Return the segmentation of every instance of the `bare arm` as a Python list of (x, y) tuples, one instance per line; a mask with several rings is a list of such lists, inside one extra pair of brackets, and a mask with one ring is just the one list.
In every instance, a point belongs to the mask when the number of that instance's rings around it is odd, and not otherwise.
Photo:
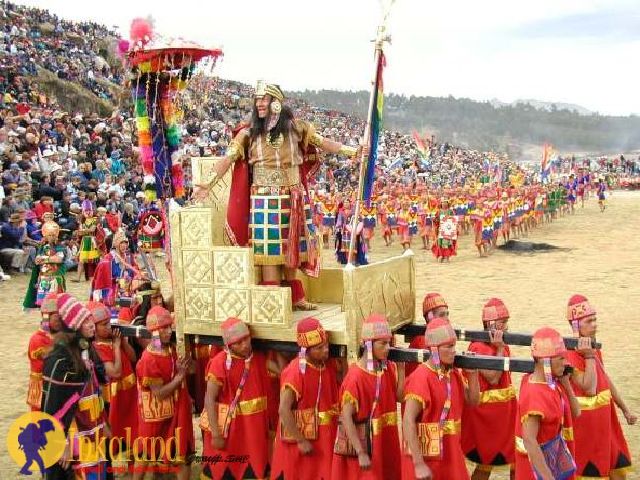
[(522, 433), (524, 446), (526, 450), (532, 466), (541, 476), (543, 480), (554, 480), (553, 474), (546, 463), (543, 453), (537, 440), (537, 436), (540, 426), (541, 417), (528, 415), (524, 421)]
[(585, 372), (580, 372), (575, 369), (571, 375), (571, 380), (588, 396), (592, 396), (596, 395), (597, 385), (597, 378), (595, 364), (595, 359), (591, 357), (592, 358), (585, 358)]
[(298, 430), (295, 418), (292, 410), (296, 399), (295, 392), (290, 388), (285, 387), (281, 392), (279, 411), (280, 418), (285, 428), (295, 439), (299, 443), (304, 441), (305, 439), (302, 433)]
[(213, 380), (208, 380), (204, 401), (204, 405), (209, 421), (209, 428), (214, 439), (222, 437), (222, 432), (220, 432), (218, 418), (218, 409), (215, 407), (220, 390), (220, 385)]
[(397, 376), (398, 374), (396, 389), (396, 397), (398, 402), (402, 401), (404, 397), (405, 370), (405, 362), (400, 362), (396, 364), (397, 368)]
[(472, 406), (477, 406), (480, 401), (480, 389), (478, 375), (478, 370), (468, 370), (468, 384), (465, 390), (465, 403)]
[(354, 421), (353, 416), (357, 412), (352, 402), (345, 402), (343, 406), (340, 418), (348, 438), (356, 453), (361, 467), (368, 468), (371, 462), (367, 452), (360, 441)]
[(431, 473), (426, 464), (422, 455), (417, 432), (416, 422), (423, 409), (421, 404), (416, 400), (411, 398), (406, 400), (405, 405), (405, 410), (403, 418), (403, 430), (416, 472), (420, 469), (426, 469), (429, 476), (423, 476), (420, 478), (430, 478)]
[(637, 421), (637, 416), (631, 413), (631, 411), (629, 410), (617, 388), (608, 375), (606, 373), (607, 377), (612, 395), (614, 402), (618, 407), (624, 415), (626, 420), (629, 425), (634, 425)]
[(564, 389), (569, 399), (572, 417), (577, 419), (581, 412), (581, 408), (579, 403), (576, 397), (568, 377), (567, 375), (560, 378), (560, 383)]
[(182, 358), (178, 363), (178, 370), (176, 374), (172, 380), (168, 383), (163, 385), (152, 385), (150, 389), (156, 398), (163, 400), (173, 394), (174, 391), (178, 389), (181, 385), (185, 375), (186, 369), (185, 362)]

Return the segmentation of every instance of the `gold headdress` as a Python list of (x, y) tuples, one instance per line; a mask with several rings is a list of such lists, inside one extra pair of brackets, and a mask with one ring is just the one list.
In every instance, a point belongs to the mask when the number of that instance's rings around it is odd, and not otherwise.
[(270, 95), (273, 99), (277, 99), (279, 102), (283, 102), (285, 98), (284, 94), (279, 86), (275, 84), (269, 84), (262, 80), (258, 80), (255, 91), (255, 97), (260, 98), (266, 95)]

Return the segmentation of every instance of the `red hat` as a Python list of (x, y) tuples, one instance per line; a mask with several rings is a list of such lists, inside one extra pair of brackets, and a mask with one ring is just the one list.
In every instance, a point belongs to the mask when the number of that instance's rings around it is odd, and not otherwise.
[(567, 311), (567, 320), (570, 322), (574, 322), (596, 314), (596, 312), (589, 303), (587, 298), (582, 295), (576, 294), (569, 299)]
[(170, 312), (162, 306), (153, 306), (149, 311), (147, 315), (146, 322), (146, 326), (148, 331), (152, 332), (157, 331), (167, 326), (171, 326), (173, 323), (173, 319)]
[(228, 346), (238, 342), (250, 336), (250, 332), (248, 326), (238, 318), (230, 317), (222, 323), (221, 327), (223, 340), (225, 345)]
[(424, 298), (423, 303), (423, 315), (425, 315), (430, 311), (440, 307), (448, 307), (448, 306), (443, 296), (438, 293), (432, 292), (427, 294)]
[(361, 340), (366, 341), (380, 340), (385, 339), (390, 340), (392, 337), (392, 333), (387, 320), (386, 317), (380, 314), (375, 313), (366, 318), (362, 325)]
[(54, 313), (58, 313), (58, 308), (57, 303), (58, 293), (49, 293), (43, 299), (40, 306), (40, 310), (42, 315), (48, 315)]
[(509, 312), (507, 308), (504, 304), (502, 300), (494, 297), (494, 298), (489, 299), (483, 308), (482, 315), (482, 319), (483, 323), (507, 319), (509, 318)]
[(436, 347), (455, 342), (457, 339), (456, 333), (447, 319), (437, 318), (427, 324), (425, 335), (425, 342), (427, 347)]
[(57, 296), (57, 308), (62, 320), (64, 329), (68, 331), (76, 331), (79, 329), (83, 322), (91, 318), (91, 314), (88, 309), (68, 293), (64, 293)]
[(94, 323), (97, 324), (104, 322), (109, 322), (111, 318), (110, 310), (103, 304), (99, 302), (94, 301), (90, 301), (85, 305), (89, 310), (93, 316)]
[(300, 347), (309, 348), (322, 344), (328, 339), (327, 335), (319, 320), (312, 317), (308, 317), (299, 321), (297, 325), (297, 342)]
[(533, 358), (538, 359), (550, 358), (558, 356), (564, 356), (566, 352), (566, 348), (562, 337), (559, 332), (554, 329), (548, 327), (544, 327), (537, 330), (532, 337), (531, 350)]

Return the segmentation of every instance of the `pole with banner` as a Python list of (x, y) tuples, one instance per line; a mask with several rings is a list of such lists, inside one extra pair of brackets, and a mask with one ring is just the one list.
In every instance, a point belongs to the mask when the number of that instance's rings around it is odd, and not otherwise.
[(372, 191), (379, 136), (381, 128), (383, 104), (383, 89), (382, 77), (385, 61), (383, 49), (385, 42), (389, 42), (390, 38), (386, 33), (386, 22), (390, 12), (391, 2), (385, 12), (382, 23), (378, 28), (375, 43), (375, 71), (372, 90), (370, 96), (368, 110), (367, 121), (364, 134), (369, 150), (368, 157), (363, 153), (360, 158), (359, 175), (359, 183), (354, 212), (351, 225), (351, 234), (346, 268), (354, 268), (357, 230), (360, 212), (361, 203), (370, 201)]

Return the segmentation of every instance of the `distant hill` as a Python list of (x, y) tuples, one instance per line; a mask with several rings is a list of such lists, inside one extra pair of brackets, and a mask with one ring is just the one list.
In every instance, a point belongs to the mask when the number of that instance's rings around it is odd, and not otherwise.
[[(602, 116), (575, 105), (522, 100), (513, 104), (494, 104), (490, 101), (480, 102), (464, 98), (403, 96), (391, 94), (385, 97), (384, 127), (409, 133), (413, 130), (436, 135), (439, 141), (447, 141), (475, 149), (489, 149), (505, 151), (516, 154), (528, 145), (541, 145), (547, 141), (560, 151), (584, 151), (617, 153), (640, 149), (640, 117), (634, 115), (625, 117)], [(362, 118), (366, 115), (369, 93), (364, 91), (348, 92), (331, 90), (307, 91), (292, 93), (317, 106), (352, 113)]]
[(594, 112), (586, 108), (579, 105), (559, 102), (550, 102), (533, 99), (518, 99), (510, 103), (503, 102), (498, 99), (491, 99), (489, 102), (495, 107), (514, 106), (521, 104), (525, 105), (527, 104), (539, 110), (550, 111), (554, 109), (559, 110), (563, 110), (574, 111), (581, 115), (592, 115)]

